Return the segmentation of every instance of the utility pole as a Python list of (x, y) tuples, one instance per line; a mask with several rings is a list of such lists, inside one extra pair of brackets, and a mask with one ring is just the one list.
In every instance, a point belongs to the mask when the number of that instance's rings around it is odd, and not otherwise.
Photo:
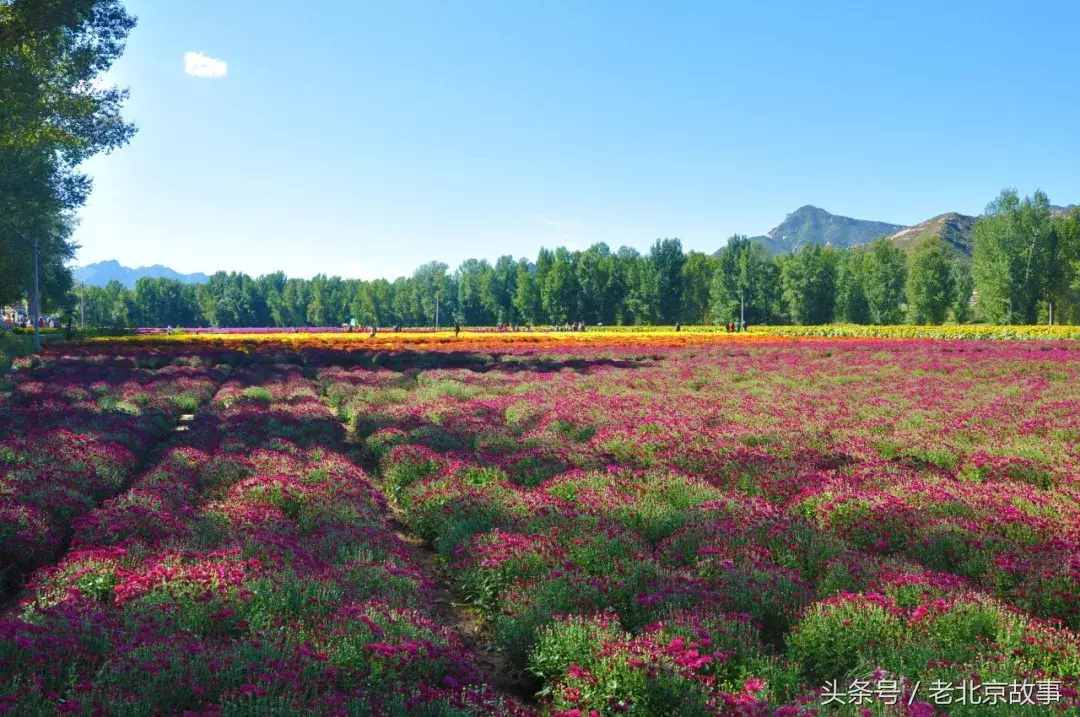
[(33, 306), (31, 312), (34, 332), (33, 345), (34, 352), (37, 353), (41, 351), (41, 340), (39, 328), (40, 310), (39, 255), (39, 239), (36, 235), (33, 241), (33, 292), (32, 302)]
[(440, 297), (439, 293), (436, 293), (435, 321), (435, 331), (438, 332), (439, 322), (439, 305)]

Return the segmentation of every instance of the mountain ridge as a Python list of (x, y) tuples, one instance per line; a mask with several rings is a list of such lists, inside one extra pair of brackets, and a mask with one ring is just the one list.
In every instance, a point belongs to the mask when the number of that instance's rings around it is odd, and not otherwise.
[[(911, 250), (922, 236), (931, 235), (938, 237), (951, 249), (959, 255), (970, 257), (973, 249), (972, 233), (979, 216), (952, 212), (945, 212), (913, 225), (895, 225), (884, 222), (857, 219), (833, 214), (812, 205), (806, 205), (787, 215), (784, 221), (764, 235), (751, 237), (751, 241), (760, 242), (772, 255), (791, 253), (809, 244), (827, 245), (839, 248), (850, 248), (865, 245), (883, 236), (906, 251)], [(1077, 204), (1063, 206), (1051, 205), (1049, 210), (1053, 216), (1061, 216), (1080, 208)]]
[(166, 278), (190, 284), (206, 283), (209, 279), (208, 275), (200, 272), (185, 274), (159, 264), (132, 268), (121, 265), (117, 260), (108, 260), (89, 264), (72, 270), (75, 282), (102, 287), (113, 281), (117, 281), (129, 289), (133, 288), (139, 278)]
[(786, 216), (783, 222), (764, 235), (751, 237), (752, 241), (760, 243), (772, 254), (791, 253), (809, 244), (829, 245), (838, 248), (848, 248), (868, 243), (879, 237), (893, 234), (907, 228), (903, 225), (870, 220), (863, 220), (834, 214), (813, 205), (804, 205)]
[(915, 225), (901, 229), (888, 237), (890, 241), (906, 251), (912, 249), (921, 237), (929, 234), (937, 237), (956, 253), (969, 257), (972, 252), (972, 231), (979, 217), (952, 212), (948, 212), (936, 216)]

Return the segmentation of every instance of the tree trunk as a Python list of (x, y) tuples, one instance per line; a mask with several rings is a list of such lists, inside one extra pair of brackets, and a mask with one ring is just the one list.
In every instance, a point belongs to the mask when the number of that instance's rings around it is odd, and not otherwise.
[(33, 337), (33, 348), (35, 353), (40, 352), (41, 348), (41, 340), (39, 328), (40, 312), (40, 291), (39, 268), (39, 240), (36, 236), (33, 242), (33, 281), (31, 317), (34, 332)]

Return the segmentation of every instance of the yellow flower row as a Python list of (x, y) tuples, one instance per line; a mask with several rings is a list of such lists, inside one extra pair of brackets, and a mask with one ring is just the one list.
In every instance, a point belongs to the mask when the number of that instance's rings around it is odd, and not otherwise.
[(744, 333), (728, 333), (724, 327), (708, 326), (682, 327), (678, 330), (670, 326), (634, 327), (592, 327), (583, 332), (545, 330), (497, 331), (463, 330), (458, 334), (451, 330), (424, 330), (382, 331), (371, 337), (366, 331), (351, 332), (245, 332), (195, 333), (176, 332), (92, 339), (94, 341), (140, 345), (159, 345), (191, 342), (242, 347), (275, 344), (296, 348), (304, 347), (338, 349), (358, 348), (397, 349), (452, 348), (456, 350), (483, 350), (518, 345), (549, 346), (647, 344), (678, 345), (708, 343), (716, 341), (759, 341), (772, 339), (833, 338), (983, 340), (1080, 339), (1080, 326), (1044, 326), (953, 325), (933, 326), (898, 325), (880, 326), (832, 324), (819, 326), (756, 326)]
[(755, 327), (750, 330), (754, 333), (765, 333), (772, 336), (841, 338), (878, 338), (1000, 340), (1064, 339), (1080, 339), (1080, 326), (1070, 325), (1001, 325), (979, 324), (944, 325), (881, 325), (832, 324), (815, 326), (785, 326)]

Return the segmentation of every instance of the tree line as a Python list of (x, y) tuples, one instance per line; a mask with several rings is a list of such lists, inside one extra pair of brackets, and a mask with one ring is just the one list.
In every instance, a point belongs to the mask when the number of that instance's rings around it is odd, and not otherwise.
[(969, 322), (1030, 323), (1049, 320), (1052, 311), (1056, 323), (1080, 322), (1080, 211), (1055, 217), (1044, 193), (1021, 199), (1014, 190), (1005, 190), (974, 225), (972, 257), (965, 257), (934, 236), (922, 236), (908, 252), (884, 238), (847, 251), (811, 244), (790, 255), (770, 256), (760, 244), (738, 234), (714, 255), (684, 250), (679, 239), (659, 239), (645, 255), (627, 246), (614, 251), (602, 242), (580, 251), (542, 249), (534, 260), (503, 255), (494, 262), (469, 258), (453, 271), (444, 263), (432, 262), (397, 280), (357, 280), (321, 275), (308, 279), (290, 278), (280, 272), (254, 278), (246, 274), (218, 272), (202, 285), (190, 285), (167, 279), (142, 278), (131, 291), (114, 282), (105, 287), (79, 287), (69, 296), (66, 309), (89, 326), (122, 328), (137, 326), (326, 326), (346, 324), (390, 326), (475, 325), (543, 325), (582, 322), (593, 325), (730, 323), (745, 319), (747, 324), (819, 324), (837, 321), (866, 324)]

